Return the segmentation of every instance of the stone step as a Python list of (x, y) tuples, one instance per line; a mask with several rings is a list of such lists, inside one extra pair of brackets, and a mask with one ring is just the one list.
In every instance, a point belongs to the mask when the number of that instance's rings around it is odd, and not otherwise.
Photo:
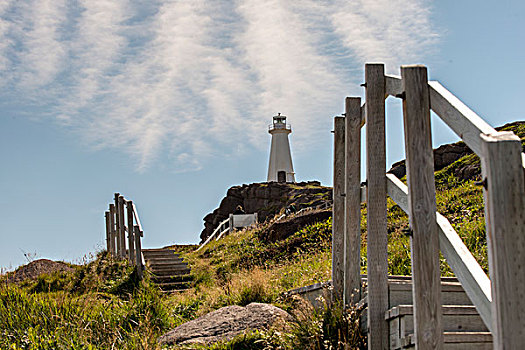
[[(474, 306), (464, 305), (446, 305), (442, 307), (443, 320), (442, 320), (444, 332), (489, 332), (476, 310)], [(389, 324), (389, 332), (391, 349), (398, 349), (402, 348), (402, 340), (414, 332), (414, 328), (413, 305), (399, 305), (392, 308), (386, 312), (385, 317)]]
[[(493, 350), (492, 337), (490, 332), (444, 332), (444, 350)], [(414, 335), (411, 334), (401, 340), (401, 349), (415, 349), (415, 342)]]

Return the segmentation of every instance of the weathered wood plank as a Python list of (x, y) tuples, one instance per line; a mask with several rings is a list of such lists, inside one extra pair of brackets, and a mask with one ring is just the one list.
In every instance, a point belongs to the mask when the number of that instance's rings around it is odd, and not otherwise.
[(128, 256), (129, 260), (132, 264), (136, 264), (135, 251), (134, 247), (135, 245), (133, 223), (134, 222), (133, 203), (132, 201), (127, 201), (126, 204), (127, 212), (127, 216), (128, 238), (128, 246), (129, 252)]
[(115, 212), (116, 214), (115, 206), (114, 204), (110, 204), (109, 208), (110, 216), (110, 249), (109, 251), (112, 257), (113, 257), (117, 256), (116, 245), (116, 239), (115, 218)]
[(481, 155), (481, 142), (480, 133), (490, 134), (497, 131), (493, 128), (449, 91), (436, 81), (429, 82), (430, 104), (431, 108), (477, 155)]
[(387, 95), (394, 96), (400, 95), (403, 91), (403, 86), (401, 77), (392, 75), (385, 74), (385, 91)]
[(119, 195), (118, 200), (118, 220), (119, 224), (118, 239), (120, 242), (121, 251), (120, 252), (120, 257), (122, 258), (126, 258), (127, 250), (126, 252), (125, 230), (125, 224), (124, 203), (124, 197)]
[[(490, 281), (484, 272), (447, 219), (439, 213), (436, 212), (436, 221), (438, 225), (440, 248), (445, 258), (457, 277), (472, 302), (476, 307), (487, 328), (490, 330), (492, 326)], [(403, 211), (408, 212), (408, 188), (394, 174), (387, 174), (387, 188), (388, 194), (400, 207)]]
[(121, 229), (120, 228), (120, 221), (119, 214), (120, 216), (119, 204), (119, 200), (120, 194), (115, 192), (114, 196), (115, 216), (115, 232), (116, 250), (116, 254), (115, 256), (120, 258), (122, 255), (122, 250), (120, 236)]
[(106, 236), (106, 250), (108, 254), (110, 254), (111, 236), (111, 231), (110, 220), (109, 215), (110, 215), (109, 211), (106, 211), (105, 214), (105, 218)]
[(344, 273), (344, 303), (347, 305), (360, 300), (361, 292), (360, 262), (361, 234), (360, 223), (361, 225), (361, 188), (360, 183), (361, 159), (361, 98), (355, 98), (347, 97), (345, 103), (345, 113), (346, 117), (345, 134), (345, 164), (346, 168), (345, 175), (345, 233), (344, 242), (345, 250)]
[(368, 234), (367, 238), (368, 310), (368, 349), (385, 349), (389, 347), (388, 341), (389, 337), (388, 328), (384, 315), (388, 308), (388, 274), (387, 247), (387, 220), (386, 197), (386, 152), (385, 129), (385, 89), (384, 64), (366, 64), (365, 69), (366, 91), (366, 106), (367, 194), (367, 228)]
[(140, 231), (142, 232), (143, 230), (138, 212), (136, 207), (134, 203), (132, 204), (133, 210), (135, 221), (138, 226)]
[(344, 184), (345, 178), (345, 117), (334, 117), (334, 154), (333, 177), (333, 203), (332, 226), (332, 271), (333, 297), (334, 301), (343, 302), (344, 286), (344, 231), (345, 209), (344, 194), (345, 188)]
[(490, 135), (481, 135), (482, 145), (482, 154), (481, 158), (482, 170), (482, 175), (486, 183), (484, 192), (488, 248), (489, 248), (489, 267), (492, 284), (492, 304), (494, 349), (521, 349), (525, 343), (525, 192), (524, 175), (522, 166), (521, 145), (520, 139), (511, 132), (498, 132)]
[[(481, 148), (480, 133), (491, 134), (497, 131), (492, 127), (455, 96), (451, 93), (437, 81), (429, 81), (429, 85), (430, 101), (431, 109), (478, 155), (480, 155)], [(386, 89), (387, 95), (396, 96), (400, 95), (403, 91), (403, 86), (401, 77), (390, 75), (385, 75)], [(522, 153), (522, 167), (525, 168), (525, 153)]]
[(139, 225), (135, 225), (134, 227), (133, 225), (134, 230), (135, 248), (135, 259), (137, 268), (137, 272), (139, 276), (139, 278), (142, 278), (143, 272), (143, 260), (141, 244), (141, 238), (143, 234), (141, 230)]
[(360, 127), (363, 127), (365, 125), (366, 121), (366, 103), (364, 103), (361, 107), (361, 120)]
[(402, 66), (401, 71), (405, 96), (403, 103), (403, 112), (407, 169), (409, 220), (412, 231), (411, 247), (415, 332), (418, 349), (442, 349), (443, 345), (441, 305), (441, 287), (439, 257), (439, 239), (436, 215), (435, 185), (430, 120), (430, 108), (426, 67), (417, 65), (415, 66)]

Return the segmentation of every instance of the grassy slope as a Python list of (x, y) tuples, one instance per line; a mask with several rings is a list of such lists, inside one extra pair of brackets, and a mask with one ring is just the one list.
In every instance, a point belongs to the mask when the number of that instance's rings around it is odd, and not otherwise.
[[(133, 268), (121, 262), (108, 261), (102, 253), (96, 261), (78, 268), (75, 272), (45, 276), (17, 287), (0, 283), (0, 348), (23, 349), (108, 349), (112, 348), (133, 349), (138, 348), (153, 349), (159, 335), (175, 326), (223, 306), (234, 304), (245, 305), (254, 301), (270, 302), (293, 311), (293, 302), (279, 296), (288, 289), (329, 280), (331, 267), (331, 219), (324, 222), (309, 226), (280, 242), (266, 243), (258, 239), (263, 224), (256, 229), (236, 232), (218, 242), (213, 242), (198, 253), (179, 247), (191, 266), (195, 280), (193, 288), (179, 294), (161, 295), (146, 279), (140, 283), (135, 277)], [(475, 181), (461, 181), (454, 175), (456, 169), (479, 162), (476, 156), (470, 154), (436, 173), (436, 181), (438, 210), (448, 218), (483, 268), (488, 270), (482, 193)], [(331, 331), (327, 325), (336, 324), (341, 318), (333, 318), (330, 312), (312, 316), (312, 311), (291, 334), (254, 334), (236, 339), (228, 344), (216, 345), (213, 349), (299, 348), (305, 345), (299, 341), (315, 342), (312, 348), (321, 349)], [(410, 274), (410, 240), (402, 233), (408, 224), (407, 216), (392, 201), (388, 199), (389, 274)], [(366, 206), (362, 207), (362, 271), (366, 273)], [(517, 126), (512, 128), (521, 138), (525, 137), (525, 126)], [(442, 259), (442, 275), (453, 275), (446, 262)]]

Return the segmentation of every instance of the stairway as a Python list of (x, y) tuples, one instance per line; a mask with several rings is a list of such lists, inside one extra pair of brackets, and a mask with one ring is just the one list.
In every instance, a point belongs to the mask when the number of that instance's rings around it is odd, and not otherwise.
[[(442, 289), (444, 338), (444, 349), (456, 350), (463, 349), (474, 349), (479, 350), (492, 349), (492, 337), (472, 303), (456, 278), (442, 277), (441, 285)], [(412, 284), (410, 276), (389, 276), (389, 309), (384, 316), (389, 325), (390, 349), (415, 349), (413, 308), (412, 297)], [(362, 321), (362, 326), (366, 327), (366, 314)]]
[(174, 292), (183, 290), (188, 288), (192, 278), (190, 274), (191, 270), (181, 257), (172, 250), (168, 249), (143, 249), (142, 252), (147, 268), (152, 273), (152, 281), (164, 292)]

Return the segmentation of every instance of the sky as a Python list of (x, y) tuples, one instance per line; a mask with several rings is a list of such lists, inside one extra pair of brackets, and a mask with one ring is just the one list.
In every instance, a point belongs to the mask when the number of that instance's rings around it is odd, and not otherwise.
[[(289, 136), (297, 181), (319, 180), (325, 185), (332, 184), (332, 118), (344, 112), (344, 96), (363, 96), (364, 63), (385, 62), (386, 73), (399, 75), (400, 64), (426, 64), (430, 79), (437, 80), (494, 127), (525, 118), (522, 111), (525, 75), (525, 5), (523, 1), (329, 0), (140, 1), (114, 0), (0, 0), (0, 269), (11, 270), (31, 259), (44, 258), (80, 263), (105, 247), (104, 212), (116, 191), (135, 202), (144, 228), (143, 247), (159, 247), (176, 243), (198, 243), (204, 216), (218, 206), (229, 186), (266, 181), (270, 141), (267, 126), (278, 111), (287, 116), (294, 132)], [(387, 99), (387, 165), (404, 158), (400, 101)], [(433, 115), (433, 147), (459, 139)]]

